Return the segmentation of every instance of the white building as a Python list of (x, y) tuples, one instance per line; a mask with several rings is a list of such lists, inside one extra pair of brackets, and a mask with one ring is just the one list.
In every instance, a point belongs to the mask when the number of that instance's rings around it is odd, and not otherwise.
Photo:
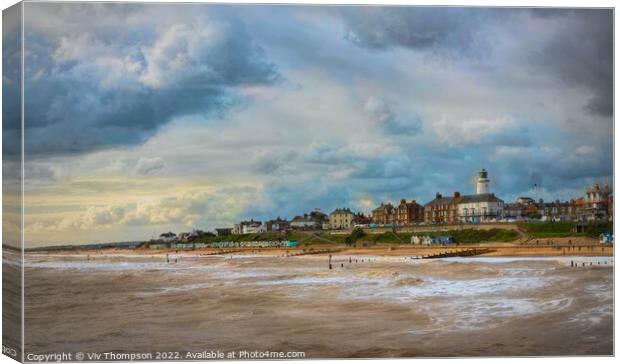
[(485, 193), (487, 194), (462, 196), (458, 204), (459, 220), (465, 223), (474, 223), (494, 221), (501, 219), (503, 215), (504, 202), (492, 193)]
[(460, 196), (457, 205), (457, 209), (460, 222), (467, 223), (475, 223), (495, 221), (501, 219), (504, 214), (504, 201), (494, 195), (494, 193), (490, 193), (490, 181), (486, 170), (482, 169), (479, 173), (479, 177), (476, 184), (476, 195), (470, 195)]
[(261, 221), (256, 221), (252, 219), (249, 221), (243, 221), (238, 224), (235, 224), (233, 230), (233, 234), (243, 234), (258, 233), (265, 232), (266, 228), (264, 226)]
[(354, 214), (350, 209), (346, 208), (338, 208), (331, 213), (329, 217), (329, 226), (333, 229), (349, 229), (352, 227)]
[(291, 221), (290, 225), (292, 228), (301, 229), (313, 229), (319, 227), (323, 227), (321, 226), (317, 226), (317, 222), (311, 218), (311, 217), (306, 214), (303, 215), (305, 216), (295, 216)]

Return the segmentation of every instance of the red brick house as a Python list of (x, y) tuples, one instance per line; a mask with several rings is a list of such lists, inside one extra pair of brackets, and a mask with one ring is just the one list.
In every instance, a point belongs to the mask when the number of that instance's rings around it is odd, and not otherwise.
[(386, 204), (382, 203), (381, 205), (372, 211), (372, 219), (374, 223), (379, 224), (390, 224), (394, 222), (394, 213), (395, 209), (391, 203)]
[(408, 202), (403, 198), (398, 205), (395, 210), (395, 221), (397, 225), (410, 225), (418, 222), (422, 222), (424, 218), (423, 212), (425, 208), (419, 204), (414, 200)]
[(424, 207), (424, 222), (430, 224), (452, 224), (458, 222), (458, 213), (457, 206), (460, 199), (460, 193), (455, 191), (454, 196), (444, 197), (438, 192), (435, 199), (427, 203)]

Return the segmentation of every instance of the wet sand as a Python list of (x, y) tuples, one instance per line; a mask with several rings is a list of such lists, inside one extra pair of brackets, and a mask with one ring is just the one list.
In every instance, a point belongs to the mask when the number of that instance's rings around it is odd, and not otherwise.
[[(190, 252), (169, 255), (179, 263), (166, 264), (164, 254), (106, 252), (94, 255), (66, 254), (27, 253), (26, 265), (25, 353), (72, 352), (126, 352), (236, 350), (304, 351), (307, 358), (370, 357), (526, 356), (551, 355), (611, 355), (613, 351), (613, 257), (578, 257), (452, 258), (432, 260), (414, 260), (404, 256), (382, 256), (359, 255), (334, 255), (332, 271), (328, 269), (326, 255), (313, 255), (287, 258), (266, 253), (205, 256)], [(571, 268), (571, 260), (581, 264)]]

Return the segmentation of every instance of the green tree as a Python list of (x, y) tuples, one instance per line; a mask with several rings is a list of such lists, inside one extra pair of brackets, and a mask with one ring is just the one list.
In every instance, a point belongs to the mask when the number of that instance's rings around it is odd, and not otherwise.
[(366, 233), (360, 228), (355, 228), (350, 235), (346, 237), (345, 242), (346, 245), (353, 245), (360, 239), (366, 236)]

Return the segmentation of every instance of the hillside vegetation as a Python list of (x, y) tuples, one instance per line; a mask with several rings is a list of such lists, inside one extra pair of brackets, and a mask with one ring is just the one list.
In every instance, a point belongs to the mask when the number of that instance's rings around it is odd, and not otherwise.
[(593, 222), (587, 225), (584, 233), (575, 233), (574, 231), (575, 223), (571, 222), (532, 222), (524, 223), (524, 227), (528, 234), (536, 238), (558, 237), (579, 236), (598, 237), (601, 233), (613, 231), (613, 223), (608, 221), (601, 221), (597, 222)]
[[(454, 237), (456, 242), (460, 244), (472, 244), (486, 242), (510, 242), (516, 240), (519, 236), (518, 232), (510, 229), (503, 229), (496, 228), (488, 230), (474, 229), (451, 230), (434, 232), (406, 233), (398, 233), (398, 235), (405, 243), (409, 243), (413, 235), (434, 237), (439, 236), (450, 236)], [(369, 234), (366, 240), (379, 244), (398, 244), (402, 242), (395, 236), (393, 232), (385, 232), (378, 234)]]
[[(329, 243), (353, 245), (357, 242), (375, 244), (401, 244), (401, 239), (406, 243), (410, 243), (412, 235), (427, 236), (453, 236), (458, 244), (472, 244), (486, 242), (511, 242), (519, 239), (519, 233), (511, 229), (492, 228), (494, 229), (464, 229), (430, 232), (421, 232), (417, 233), (405, 232), (396, 233), (389, 231), (378, 233), (367, 233), (360, 229), (356, 229), (350, 234), (321, 232), (313, 233), (309, 232), (293, 231), (286, 234), (275, 232), (270, 232), (251, 234), (243, 234), (223, 236), (203, 236), (195, 241), (201, 243), (209, 243), (225, 241), (237, 242), (250, 241), (265, 241), (282, 239), (294, 240), (305, 246), (316, 244), (329, 244)], [(529, 222), (522, 225), (529, 235), (535, 238), (578, 236), (586, 236), (595, 237), (604, 232), (608, 232), (613, 230), (612, 222), (598, 222), (589, 224), (584, 233), (577, 234), (573, 232), (574, 222)]]
[(523, 224), (526, 231), (529, 235), (535, 238), (560, 237), (564, 237), (573, 235), (574, 223), (570, 222), (528, 222)]

